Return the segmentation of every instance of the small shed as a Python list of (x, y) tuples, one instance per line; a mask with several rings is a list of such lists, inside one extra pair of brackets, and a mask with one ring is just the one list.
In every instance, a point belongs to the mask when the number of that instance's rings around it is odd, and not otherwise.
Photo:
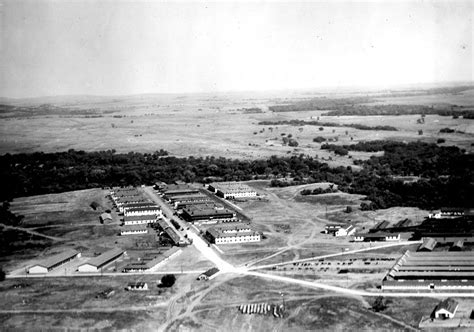
[(103, 223), (112, 222), (113, 220), (113, 219), (110, 213), (105, 213), (105, 212), (100, 215), (100, 221)]
[(437, 244), (437, 242), (435, 239), (431, 238), (425, 238), (423, 242), (418, 249), (418, 251), (433, 251)]
[(452, 247), (449, 249), (452, 251), (462, 251), (464, 244), (464, 240), (460, 239), (453, 243)]
[(439, 303), (436, 307), (434, 311), (434, 317), (437, 319), (451, 319), (454, 317), (458, 307), (458, 302), (451, 298), (447, 298)]

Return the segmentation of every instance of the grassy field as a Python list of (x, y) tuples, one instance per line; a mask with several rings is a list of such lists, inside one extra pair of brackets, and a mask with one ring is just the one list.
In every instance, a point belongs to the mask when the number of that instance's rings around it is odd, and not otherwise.
[[(107, 328), (112, 329), (122, 329), (137, 328), (143, 323), (148, 325), (161, 316), (165, 310), (163, 306), (155, 308), (157, 303), (165, 303), (169, 297), (176, 293), (175, 288), (157, 288), (158, 277), (154, 276), (124, 276), (122, 277), (105, 277), (34, 279), (8, 280), (0, 284), (0, 290), (2, 297), (0, 319), (4, 328), (38, 329), (40, 326), (44, 329), (84, 328), (93, 329)], [(124, 289), (128, 282), (142, 281), (147, 282), (150, 290), (145, 292), (129, 292)], [(113, 288), (116, 292), (108, 299), (96, 299), (96, 294), (108, 288)], [(13, 288), (14, 285), (22, 282), (25, 286), (21, 288)], [(28, 310), (39, 310), (40, 312), (33, 315)], [(3, 313), (13, 309), (16, 313)]]
[[(0, 142), (0, 153), (11, 153), (41, 151), (50, 152), (67, 150), (71, 148), (91, 151), (114, 149), (120, 152), (136, 151), (141, 152), (152, 152), (163, 148), (178, 156), (197, 155), (209, 155), (244, 158), (254, 158), (303, 153), (325, 159), (331, 164), (352, 165), (350, 157), (339, 157), (320, 149), (320, 145), (311, 140), (318, 135), (327, 138), (338, 137), (340, 144), (355, 143), (362, 140), (382, 139), (435, 141), (440, 137), (446, 138), (446, 144), (457, 145), (472, 151), (471, 145), (474, 133), (474, 120), (455, 119), (433, 115), (427, 115), (424, 124), (417, 124), (417, 116), (367, 116), (321, 117), (321, 121), (343, 124), (352, 123), (372, 126), (389, 124), (396, 127), (399, 131), (367, 131), (344, 127), (327, 127), (321, 132), (317, 126), (270, 126), (257, 125), (259, 121), (298, 120), (316, 119), (323, 111), (273, 113), (268, 111), (268, 106), (312, 97), (306, 94), (281, 96), (257, 94), (225, 94), (216, 96), (193, 95), (187, 96), (141, 96), (98, 100), (83, 98), (66, 101), (51, 99), (50, 103), (62, 107), (61, 112), (45, 113), (41, 111), (17, 114), (3, 114), (0, 124), (2, 135)], [(474, 94), (465, 92), (458, 95), (450, 95), (448, 100), (455, 104), (474, 105)], [(281, 145), (281, 138), (283, 133), (292, 135), (299, 143), (297, 149)], [(437, 95), (428, 98), (416, 97), (423, 104), (443, 103), (447, 96)], [(439, 130), (446, 126), (466, 133), (439, 134)], [(260, 107), (263, 112), (254, 114), (243, 111), (243, 107)], [(397, 103), (396, 97), (376, 100), (377, 103)], [(400, 97), (399, 103), (405, 103), (408, 97)], [(39, 106), (33, 101), (27, 101), (33, 108)], [(84, 110), (93, 115), (98, 117), (86, 117)], [(423, 129), (423, 136), (417, 133)], [(354, 159), (361, 156), (353, 154)]]
[[(296, 286), (264, 281), (253, 277), (239, 277), (221, 283), (205, 296), (200, 300), (200, 304), (191, 303), (192, 310), (186, 314), (178, 315), (173, 323), (167, 326), (171, 331), (186, 329), (205, 331), (219, 331), (223, 330), (238, 331), (259, 331), (280, 330), (291, 331), (314, 330), (344, 330), (353, 329), (358, 330), (405, 329), (404, 321), (397, 322), (397, 319), (378, 314), (369, 309), (371, 299), (367, 300), (359, 297), (350, 297), (335, 295), (312, 289), (306, 289)], [(285, 304), (285, 313), (283, 318), (276, 318), (271, 315), (243, 314), (237, 309), (239, 305), (253, 303)], [(403, 309), (393, 304), (392, 311)], [(223, 297), (225, 293), (225, 303)]]

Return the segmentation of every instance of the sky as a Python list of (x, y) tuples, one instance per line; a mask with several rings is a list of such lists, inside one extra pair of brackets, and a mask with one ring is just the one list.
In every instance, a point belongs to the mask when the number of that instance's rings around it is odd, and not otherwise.
[(101, 95), (301, 89), (324, 87), (388, 87), (405, 84), (473, 81), (473, 26), (474, 6), (472, 1), (389, 1), (277, 2), (227, 2), (65, 1), (18, 1), (0, 0), (0, 96), (16, 98), (61, 95)]

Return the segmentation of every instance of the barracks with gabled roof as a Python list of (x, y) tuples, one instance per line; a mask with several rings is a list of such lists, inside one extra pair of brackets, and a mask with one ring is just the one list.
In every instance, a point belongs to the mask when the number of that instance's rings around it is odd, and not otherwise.
[(125, 251), (119, 248), (115, 248), (104, 253), (98, 256), (91, 259), (85, 263), (79, 265), (78, 270), (80, 272), (96, 272), (100, 269), (116, 260), (126, 253)]
[(70, 249), (61, 253), (47, 258), (36, 264), (29, 267), (28, 269), (28, 273), (33, 274), (40, 274), (47, 273), (54, 269), (59, 267), (75, 259), (76, 258), (81, 256), (81, 253), (75, 250)]
[(413, 288), (418, 289), (474, 289), (474, 255), (470, 252), (419, 252), (413, 253), (407, 250), (389, 271), (382, 281), (382, 289), (409, 289)]

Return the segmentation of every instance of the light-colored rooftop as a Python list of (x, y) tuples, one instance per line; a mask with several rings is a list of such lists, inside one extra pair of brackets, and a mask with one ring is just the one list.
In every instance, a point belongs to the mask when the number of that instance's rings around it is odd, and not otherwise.
[(112, 259), (123, 254), (124, 250), (120, 248), (115, 248), (113, 249), (103, 253), (100, 255), (91, 259), (82, 265), (88, 264), (93, 266), (100, 267), (104, 264), (108, 262)]
[(69, 259), (79, 253), (78, 251), (72, 249), (68, 249), (61, 253), (53, 256), (48, 257), (36, 264), (34, 265), (44, 266), (42, 267), (50, 268), (60, 263), (65, 260)]

